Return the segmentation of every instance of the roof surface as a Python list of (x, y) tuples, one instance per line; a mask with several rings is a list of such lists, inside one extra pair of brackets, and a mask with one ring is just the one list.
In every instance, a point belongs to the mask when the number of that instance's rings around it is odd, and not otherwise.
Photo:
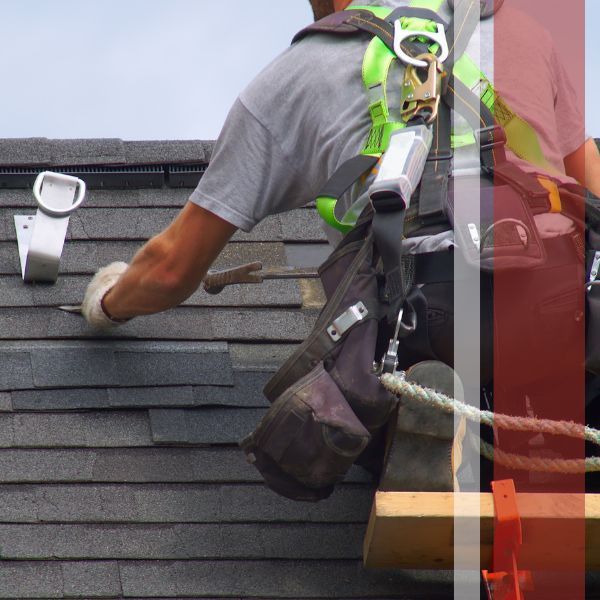
[[(56, 141), (39, 139), (0, 141), (0, 443), (0, 598), (170, 598), (339, 599), (452, 598), (448, 573), (368, 573), (361, 567), (361, 546), (374, 490), (363, 472), (355, 469), (329, 500), (313, 506), (282, 499), (264, 487), (256, 470), (247, 464), (236, 443), (254, 428), (268, 406), (260, 391), (271, 374), (308, 332), (322, 300), (318, 286), (286, 281), (228, 289), (217, 297), (198, 292), (182, 307), (161, 315), (135, 320), (110, 335), (99, 336), (79, 317), (58, 312), (57, 305), (78, 303), (94, 270), (115, 259), (128, 260), (144, 241), (167, 225), (192, 191), (167, 186), (142, 189), (91, 189), (85, 206), (73, 216), (57, 285), (26, 285), (21, 281), (12, 215), (35, 212), (32, 191), (1, 178), (5, 174), (68, 166), (203, 164), (210, 158), (210, 142), (123, 142), (119, 140)], [(217, 263), (222, 267), (260, 259), (266, 264), (316, 264), (329, 253), (314, 208), (305, 208), (267, 219), (250, 234), (237, 234)]]

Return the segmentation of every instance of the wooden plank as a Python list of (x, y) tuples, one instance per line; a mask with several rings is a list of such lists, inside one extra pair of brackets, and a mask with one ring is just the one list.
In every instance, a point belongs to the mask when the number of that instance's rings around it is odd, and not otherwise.
[[(433, 493), (377, 492), (364, 544), (364, 560), (366, 568), (441, 569), (454, 569), (454, 535), (455, 519), (460, 519), (461, 526), (480, 527), (480, 547), (462, 548), (474, 557), (480, 552), (481, 568), (491, 568), (494, 510), (492, 494), (482, 493)], [(600, 494), (523, 494), (517, 496), (523, 531), (523, 545), (519, 562), (521, 569), (568, 569), (568, 556), (578, 561), (585, 551), (586, 566), (587, 570), (600, 569)], [(586, 547), (568, 547), (568, 540), (585, 540)], [(566, 540), (563, 544), (543, 544), (550, 536), (555, 540)]]

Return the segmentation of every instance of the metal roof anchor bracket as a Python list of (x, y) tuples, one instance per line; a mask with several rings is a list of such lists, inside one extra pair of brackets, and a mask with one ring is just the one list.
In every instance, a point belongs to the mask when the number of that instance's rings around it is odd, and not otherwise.
[(35, 182), (32, 190), (38, 206), (37, 215), (14, 215), (22, 275), (24, 282), (44, 282), (55, 283), (58, 277), (60, 261), (67, 233), (70, 215), (83, 203), (86, 191), (85, 182), (75, 177), (51, 172), (41, 172)]

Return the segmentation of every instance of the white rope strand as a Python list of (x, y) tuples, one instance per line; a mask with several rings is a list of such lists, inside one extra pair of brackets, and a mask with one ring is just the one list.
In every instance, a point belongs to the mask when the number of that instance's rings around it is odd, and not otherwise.
[[(502, 415), (488, 411), (484, 411), (431, 389), (423, 387), (396, 375), (384, 374), (381, 378), (382, 384), (392, 393), (398, 397), (449, 413), (455, 413), (475, 423), (482, 423), (490, 427), (496, 426), (502, 429), (560, 435), (576, 439), (584, 439), (600, 447), (600, 431), (571, 422)], [(600, 471), (600, 457), (592, 457), (584, 460), (533, 458), (504, 452), (481, 440), (480, 450), (483, 456), (498, 463), (515, 469), (553, 473), (569, 473), (596, 472)]]
[(600, 457), (594, 457), (583, 459), (560, 459), (536, 457), (528, 457), (521, 455), (507, 453), (496, 448), (484, 441), (480, 439), (480, 452), (487, 459), (503, 466), (518, 470), (531, 471), (549, 473), (572, 474), (581, 474), (585, 472), (600, 472)]

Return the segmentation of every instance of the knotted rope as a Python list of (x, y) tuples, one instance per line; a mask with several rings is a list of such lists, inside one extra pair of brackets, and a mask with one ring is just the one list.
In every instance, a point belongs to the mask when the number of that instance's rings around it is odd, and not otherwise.
[[(381, 378), (382, 385), (393, 394), (406, 400), (450, 413), (454, 413), (472, 422), (481, 423), (487, 426), (516, 431), (527, 431), (557, 435), (584, 440), (600, 446), (600, 431), (595, 429), (572, 422), (509, 416), (482, 410), (441, 393), (406, 380), (398, 375), (384, 374)], [(480, 439), (480, 452), (486, 458), (513, 469), (553, 473), (565, 473), (600, 472), (600, 457), (591, 457), (584, 460), (572, 459), (553, 459), (529, 457), (507, 453), (498, 449)]]

